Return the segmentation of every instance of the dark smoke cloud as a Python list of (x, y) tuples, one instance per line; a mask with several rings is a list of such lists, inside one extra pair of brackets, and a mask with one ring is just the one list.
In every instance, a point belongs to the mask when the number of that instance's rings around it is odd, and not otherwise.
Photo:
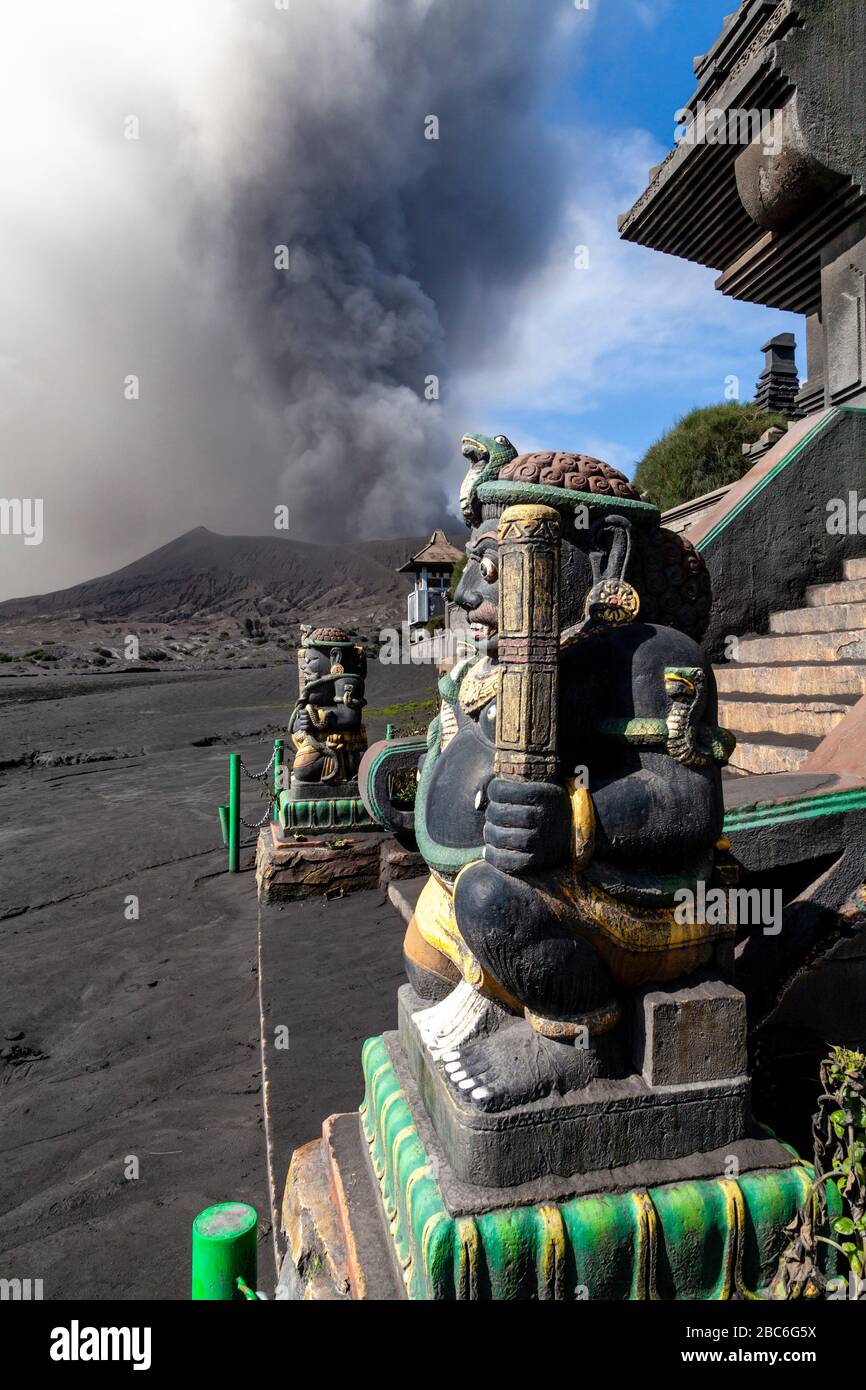
[[(522, 280), (543, 261), (567, 179), (537, 114), (565, 45), (567, 5), (561, 0), (294, 0), (282, 11), (269, 0), (94, 0), (89, 6), (29, 6), (18, 0), (11, 52), (20, 77), (1, 99), (13, 165), (0, 251), (14, 272), (0, 307), (8, 328), (0, 359), (0, 401), (7, 453), (2, 495), (45, 496), (45, 540), (40, 548), (0, 543), (2, 596), (37, 591), (106, 570), (199, 523), (232, 533), (268, 531), (276, 504), (290, 504), (292, 536), (342, 540), (421, 531), (451, 511), (457, 440), (464, 427), (497, 428), (462, 398), (461, 380), (506, 333)], [(141, 378), (141, 400), (123, 399), (126, 374)], [(124, 120), (132, 113), (141, 121), (138, 141), (124, 140)], [(290, 271), (274, 268), (274, 247), (289, 246)], [(425, 400), (425, 380), (439, 377), (441, 402)], [(429, 115), (439, 119), (439, 140), (423, 138)], [(27, 81), (39, 73), (39, 106)]]

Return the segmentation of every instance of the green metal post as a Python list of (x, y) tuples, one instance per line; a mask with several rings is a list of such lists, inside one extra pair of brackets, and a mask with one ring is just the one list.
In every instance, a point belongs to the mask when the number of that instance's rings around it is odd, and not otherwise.
[(229, 808), (226, 804), (218, 807), (220, 823), (224, 845), (227, 847), (229, 842), (228, 825), (229, 827)]
[(386, 726), (386, 740), (391, 741), (395, 736), (395, 727), (393, 723), (388, 723)]
[(276, 824), (278, 820), (278, 813), (277, 798), (278, 794), (281, 789), (281, 775), (284, 753), (284, 740), (281, 738), (276, 738), (274, 744), (274, 795), (273, 820)]
[(240, 846), (240, 754), (230, 754), (229, 803), (228, 871), (234, 873), (239, 872)]
[(257, 1280), (257, 1213), (253, 1207), (244, 1202), (224, 1202), (209, 1207), (197, 1215), (192, 1224), (192, 1300), (244, 1300), (245, 1296), (238, 1287), (238, 1278), (255, 1291)]

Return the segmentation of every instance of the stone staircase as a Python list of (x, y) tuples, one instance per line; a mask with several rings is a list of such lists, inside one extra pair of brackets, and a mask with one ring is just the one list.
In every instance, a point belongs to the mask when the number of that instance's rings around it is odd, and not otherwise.
[(844, 561), (842, 582), (810, 586), (806, 592), (806, 607), (772, 614), (768, 635), (739, 639), (737, 660), (715, 667), (719, 696), (719, 723), (735, 732), (739, 743), (729, 766), (732, 773), (755, 774), (796, 771), (866, 691), (866, 557)]

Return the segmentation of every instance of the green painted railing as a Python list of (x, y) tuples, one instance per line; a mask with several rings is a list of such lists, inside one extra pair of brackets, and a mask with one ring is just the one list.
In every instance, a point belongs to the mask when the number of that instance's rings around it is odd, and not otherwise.
[(257, 1213), (253, 1207), (243, 1202), (224, 1202), (208, 1207), (196, 1216), (192, 1225), (192, 1263), (191, 1294), (192, 1300), (242, 1301), (256, 1299), (257, 1267)]
[[(255, 831), (268, 820), (277, 821), (277, 800), (280, 789), (285, 755), (285, 740), (277, 737), (274, 741), (272, 759), (260, 773), (250, 773), (243, 765), (240, 754), (234, 753), (229, 754), (229, 794), (228, 803), (217, 807), (223, 841), (228, 853), (228, 872), (234, 873), (239, 871), (242, 826)], [(272, 792), (272, 803), (264, 817), (256, 825), (243, 820), (241, 813), (241, 775), (242, 771), (250, 780), (266, 783), (270, 770), (273, 769)]]

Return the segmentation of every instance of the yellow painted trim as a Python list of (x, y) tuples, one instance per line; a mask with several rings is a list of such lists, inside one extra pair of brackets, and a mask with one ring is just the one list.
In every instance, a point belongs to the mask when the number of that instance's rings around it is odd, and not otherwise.
[(656, 1275), (658, 1240), (658, 1217), (648, 1191), (634, 1191), (630, 1194), (636, 1217), (635, 1244), (635, 1278), (633, 1298), (639, 1301), (659, 1301), (656, 1283)]
[(583, 869), (592, 860), (595, 848), (596, 826), (596, 814), (591, 794), (586, 787), (579, 786), (574, 779), (567, 779), (565, 785), (570, 798), (573, 833), (572, 832), (572, 869), (577, 870)]
[(422, 939), (452, 962), (460, 972), (462, 979), (483, 994), (499, 1001), (509, 1008), (520, 1010), (522, 1006), (502, 989), (498, 982), (484, 970), (462, 938), (454, 911), (454, 894), (461, 875), (473, 866), (467, 865), (461, 868), (455, 879), (453, 886), (449, 887), (436, 874), (431, 874), (419, 896), (413, 916), (413, 921)]
[(565, 1295), (564, 1285), (566, 1266), (566, 1254), (567, 1246), (565, 1229), (561, 1211), (557, 1206), (546, 1205), (536, 1208), (542, 1226), (541, 1247), (539, 1254), (539, 1273), (547, 1299), (561, 1301)]
[(559, 873), (557, 883), (563, 896), (576, 913), (596, 927), (600, 933), (625, 951), (632, 953), (682, 950), (735, 934), (736, 928), (732, 924), (678, 923), (675, 919), (675, 907), (643, 909), (633, 904), (627, 905), (582, 878), (574, 879)]
[(457, 1265), (455, 1281), (455, 1296), (458, 1301), (475, 1301), (478, 1297), (478, 1276), (481, 1252), (480, 1236), (476, 1222), (472, 1217), (460, 1217), (455, 1220), (455, 1237), (457, 1249)]

